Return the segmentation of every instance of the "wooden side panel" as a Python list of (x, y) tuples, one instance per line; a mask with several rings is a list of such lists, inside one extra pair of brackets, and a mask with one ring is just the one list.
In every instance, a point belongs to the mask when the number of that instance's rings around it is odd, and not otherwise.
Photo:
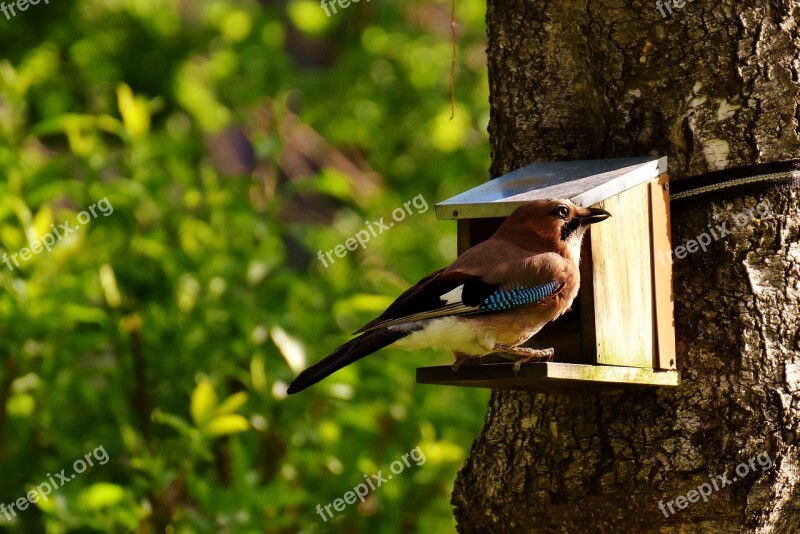
[(592, 259), (594, 271), (593, 282), (595, 317), (595, 339), (597, 351), (597, 362), (601, 364), (652, 368), (654, 364), (654, 339), (653, 284), (651, 269), (650, 200), (649, 183), (644, 183), (606, 200), (602, 206), (612, 214), (611, 218), (594, 226), (591, 235)]
[(457, 255), (461, 255), (465, 251), (472, 246), (471, 239), (471, 227), (473, 223), (470, 219), (459, 219), (457, 222)]
[(592, 254), (591, 235), (592, 230), (590, 226), (582, 243), (580, 270), (580, 290), (573, 304), (575, 308), (575, 302), (579, 303), (581, 315), (580, 317), (581, 325), (580, 331), (581, 335), (581, 363), (592, 364), (597, 364), (597, 349), (595, 324), (594, 289), (594, 271)]
[(668, 185), (669, 181), (668, 175), (664, 174), (657, 179), (650, 182), (650, 194), (652, 250), (651, 260), (654, 278), (653, 291), (655, 319), (656, 348), (657, 352), (654, 366), (658, 369), (672, 370), (676, 368), (676, 358), (671, 256), (671, 231), (669, 193)]
[(458, 219), (458, 251), (459, 255), (469, 248), (491, 237), (506, 218), (500, 218)]

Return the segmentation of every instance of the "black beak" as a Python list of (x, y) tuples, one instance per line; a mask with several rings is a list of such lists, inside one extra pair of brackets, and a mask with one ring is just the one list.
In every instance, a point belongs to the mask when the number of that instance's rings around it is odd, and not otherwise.
[(588, 225), (600, 222), (605, 220), (612, 216), (609, 212), (603, 209), (597, 208), (586, 208), (586, 214), (581, 216), (574, 217), (579, 221), (581, 225)]

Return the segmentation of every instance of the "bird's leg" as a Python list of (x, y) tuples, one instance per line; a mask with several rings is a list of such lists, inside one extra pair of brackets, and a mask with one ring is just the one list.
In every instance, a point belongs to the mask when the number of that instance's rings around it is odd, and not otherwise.
[(480, 356), (473, 356), (462, 353), (458, 351), (453, 351), (456, 361), (452, 364), (452, 368), (453, 372), (458, 372), (459, 368), (463, 364), (467, 361), (474, 358), (480, 358)]
[(539, 361), (552, 361), (554, 354), (554, 348), (540, 349), (534, 349), (526, 347), (516, 347), (499, 345), (495, 345), (494, 350), (510, 355), (519, 356), (516, 360), (513, 367), (515, 372), (518, 372), (523, 362), (524, 363), (532, 360)]

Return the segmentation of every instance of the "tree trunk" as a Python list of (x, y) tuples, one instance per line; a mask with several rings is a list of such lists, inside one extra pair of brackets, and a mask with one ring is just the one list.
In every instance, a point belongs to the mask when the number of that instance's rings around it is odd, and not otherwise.
[[(680, 532), (800, 531), (800, 453), (798, 446), (800, 400), (800, 204), (795, 190), (769, 190), (755, 196), (716, 197), (685, 210), (673, 205), (673, 246), (680, 245), (725, 221), (735, 232), (673, 264), (678, 365), (684, 382), (677, 388), (629, 389), (615, 393), (539, 394), (494, 390), (482, 431), (456, 481), (453, 497), (459, 532), (529, 531)], [(799, 0), (732, 3), (697, 0), (663, 17), (652, 2), (490, 0), (487, 13), (491, 108), (492, 173), (496, 176), (538, 160), (607, 158), (667, 154), (672, 181), (713, 170), (800, 157)], [(734, 219), (764, 201), (773, 215), (737, 228)], [(704, 482), (719, 487), (698, 502), (686, 504)], [(753, 458), (746, 475), (737, 477), (735, 467)]]

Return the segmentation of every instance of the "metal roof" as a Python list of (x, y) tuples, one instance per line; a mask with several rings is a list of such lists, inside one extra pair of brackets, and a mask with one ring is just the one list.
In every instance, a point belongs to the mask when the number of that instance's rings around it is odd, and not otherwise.
[(582, 206), (590, 206), (657, 177), (667, 171), (667, 157), (633, 157), (613, 159), (537, 162), (487, 182), (479, 186), (437, 204), (436, 213), (439, 219), (463, 219), (507, 216), (516, 208), (532, 200), (544, 198), (567, 198)]

